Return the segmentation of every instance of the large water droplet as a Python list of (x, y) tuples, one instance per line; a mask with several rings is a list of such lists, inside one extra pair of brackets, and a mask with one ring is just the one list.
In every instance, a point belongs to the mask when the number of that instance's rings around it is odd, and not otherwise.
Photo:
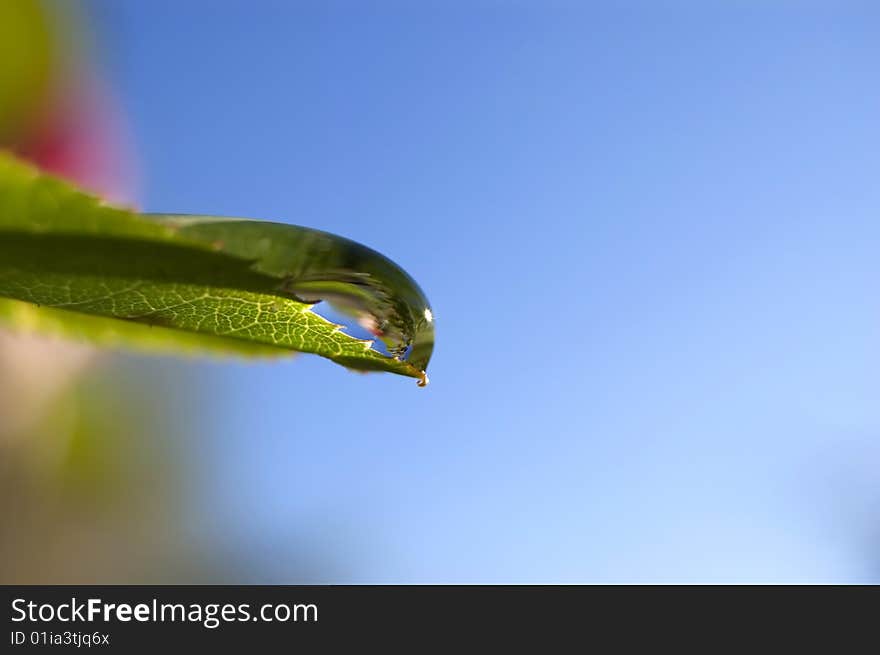
[[(356, 242), (325, 232), (293, 225), (204, 216), (156, 215), (155, 219), (175, 225), (180, 236), (209, 245), (215, 249), (251, 261), (254, 270), (277, 278), (279, 292), (309, 303), (327, 302), (383, 343), (391, 356), (404, 360), (424, 373), (431, 358), (434, 342), (434, 314), (422, 290), (406, 272), (385, 256)], [(418, 380), (419, 387), (428, 385), (427, 374)]]

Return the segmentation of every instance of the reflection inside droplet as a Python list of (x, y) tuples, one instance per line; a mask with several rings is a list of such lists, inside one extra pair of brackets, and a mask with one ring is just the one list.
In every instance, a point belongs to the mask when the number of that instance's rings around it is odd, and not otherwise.
[(365, 313), (355, 317), (343, 312), (332, 303), (328, 301), (318, 301), (311, 308), (313, 312), (333, 323), (343, 326), (343, 330), (346, 334), (359, 339), (371, 341), (373, 349), (389, 357), (393, 356), (390, 352), (384, 341), (377, 337), (375, 330), (377, 322), (374, 317)]
[(417, 288), (402, 284), (395, 287), (385, 278), (365, 271), (337, 270), (319, 272), (315, 271), (286, 279), (281, 289), (303, 302), (314, 303), (313, 311), (333, 322), (345, 326), (348, 334), (359, 338), (373, 340), (375, 349), (389, 356), (409, 362), (425, 371), (433, 346), (433, 313)]

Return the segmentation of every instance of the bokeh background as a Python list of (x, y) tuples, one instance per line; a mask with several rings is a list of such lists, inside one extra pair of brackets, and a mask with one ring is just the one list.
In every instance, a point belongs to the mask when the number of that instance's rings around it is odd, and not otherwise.
[[(309, 225), (356, 239), (392, 257), (419, 281), (434, 305), (439, 338), (427, 390), (392, 375), (354, 375), (317, 357), (265, 362), (116, 355), (29, 335), (4, 335), (1, 342), (2, 582), (532, 583), (537, 582), (880, 582), (880, 300), (880, 184), (880, 7), (871, 2), (298, 2), (92, 0), (44, 3), (65, 44), (64, 73), (47, 99), (37, 136), (15, 146), (34, 160), (114, 199), (149, 210), (246, 216)], [(59, 147), (46, 123), (65, 126)]]

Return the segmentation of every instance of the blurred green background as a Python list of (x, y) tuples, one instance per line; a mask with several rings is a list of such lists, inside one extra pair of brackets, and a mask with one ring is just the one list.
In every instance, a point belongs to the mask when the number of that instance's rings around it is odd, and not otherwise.
[[(199, 402), (199, 394), (188, 393), (185, 380), (146, 362), (128, 371), (92, 347), (37, 335), (4, 331), (0, 335), (0, 568), (2, 583), (52, 583), (141, 581), (212, 580), (218, 576), (210, 557), (183, 532), (188, 519), (185, 503), (186, 470), (177, 464), (186, 461), (190, 412), (174, 412), (175, 402)], [(73, 3), (43, 3), (32, 0), (4, 0), (0, 5), (0, 143), (43, 168), (66, 177), (106, 197), (134, 203), (136, 192), (130, 182), (131, 155), (113, 131), (116, 119), (105, 121), (115, 110), (94, 69), (88, 25)]]

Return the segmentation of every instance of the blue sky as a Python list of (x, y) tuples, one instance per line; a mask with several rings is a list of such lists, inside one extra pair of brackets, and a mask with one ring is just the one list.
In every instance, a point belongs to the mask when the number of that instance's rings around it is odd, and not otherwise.
[(210, 390), (200, 432), (191, 437), (198, 454), (191, 501), (202, 518), (192, 529), (224, 552), (240, 551), (252, 564), (241, 579), (280, 582), (876, 582), (880, 489), (878, 244), (880, 240), (878, 33), (880, 13), (871, 3), (629, 3), (457, 2), (444, 3), (120, 2), (90, 2), (105, 70), (128, 115), (143, 174), (147, 210), (248, 216), (313, 226), (358, 240), (392, 257), (419, 281), (435, 308), (438, 340), (428, 390), (397, 376), (357, 376), (316, 357), (271, 363), (164, 361), (160, 365)]

